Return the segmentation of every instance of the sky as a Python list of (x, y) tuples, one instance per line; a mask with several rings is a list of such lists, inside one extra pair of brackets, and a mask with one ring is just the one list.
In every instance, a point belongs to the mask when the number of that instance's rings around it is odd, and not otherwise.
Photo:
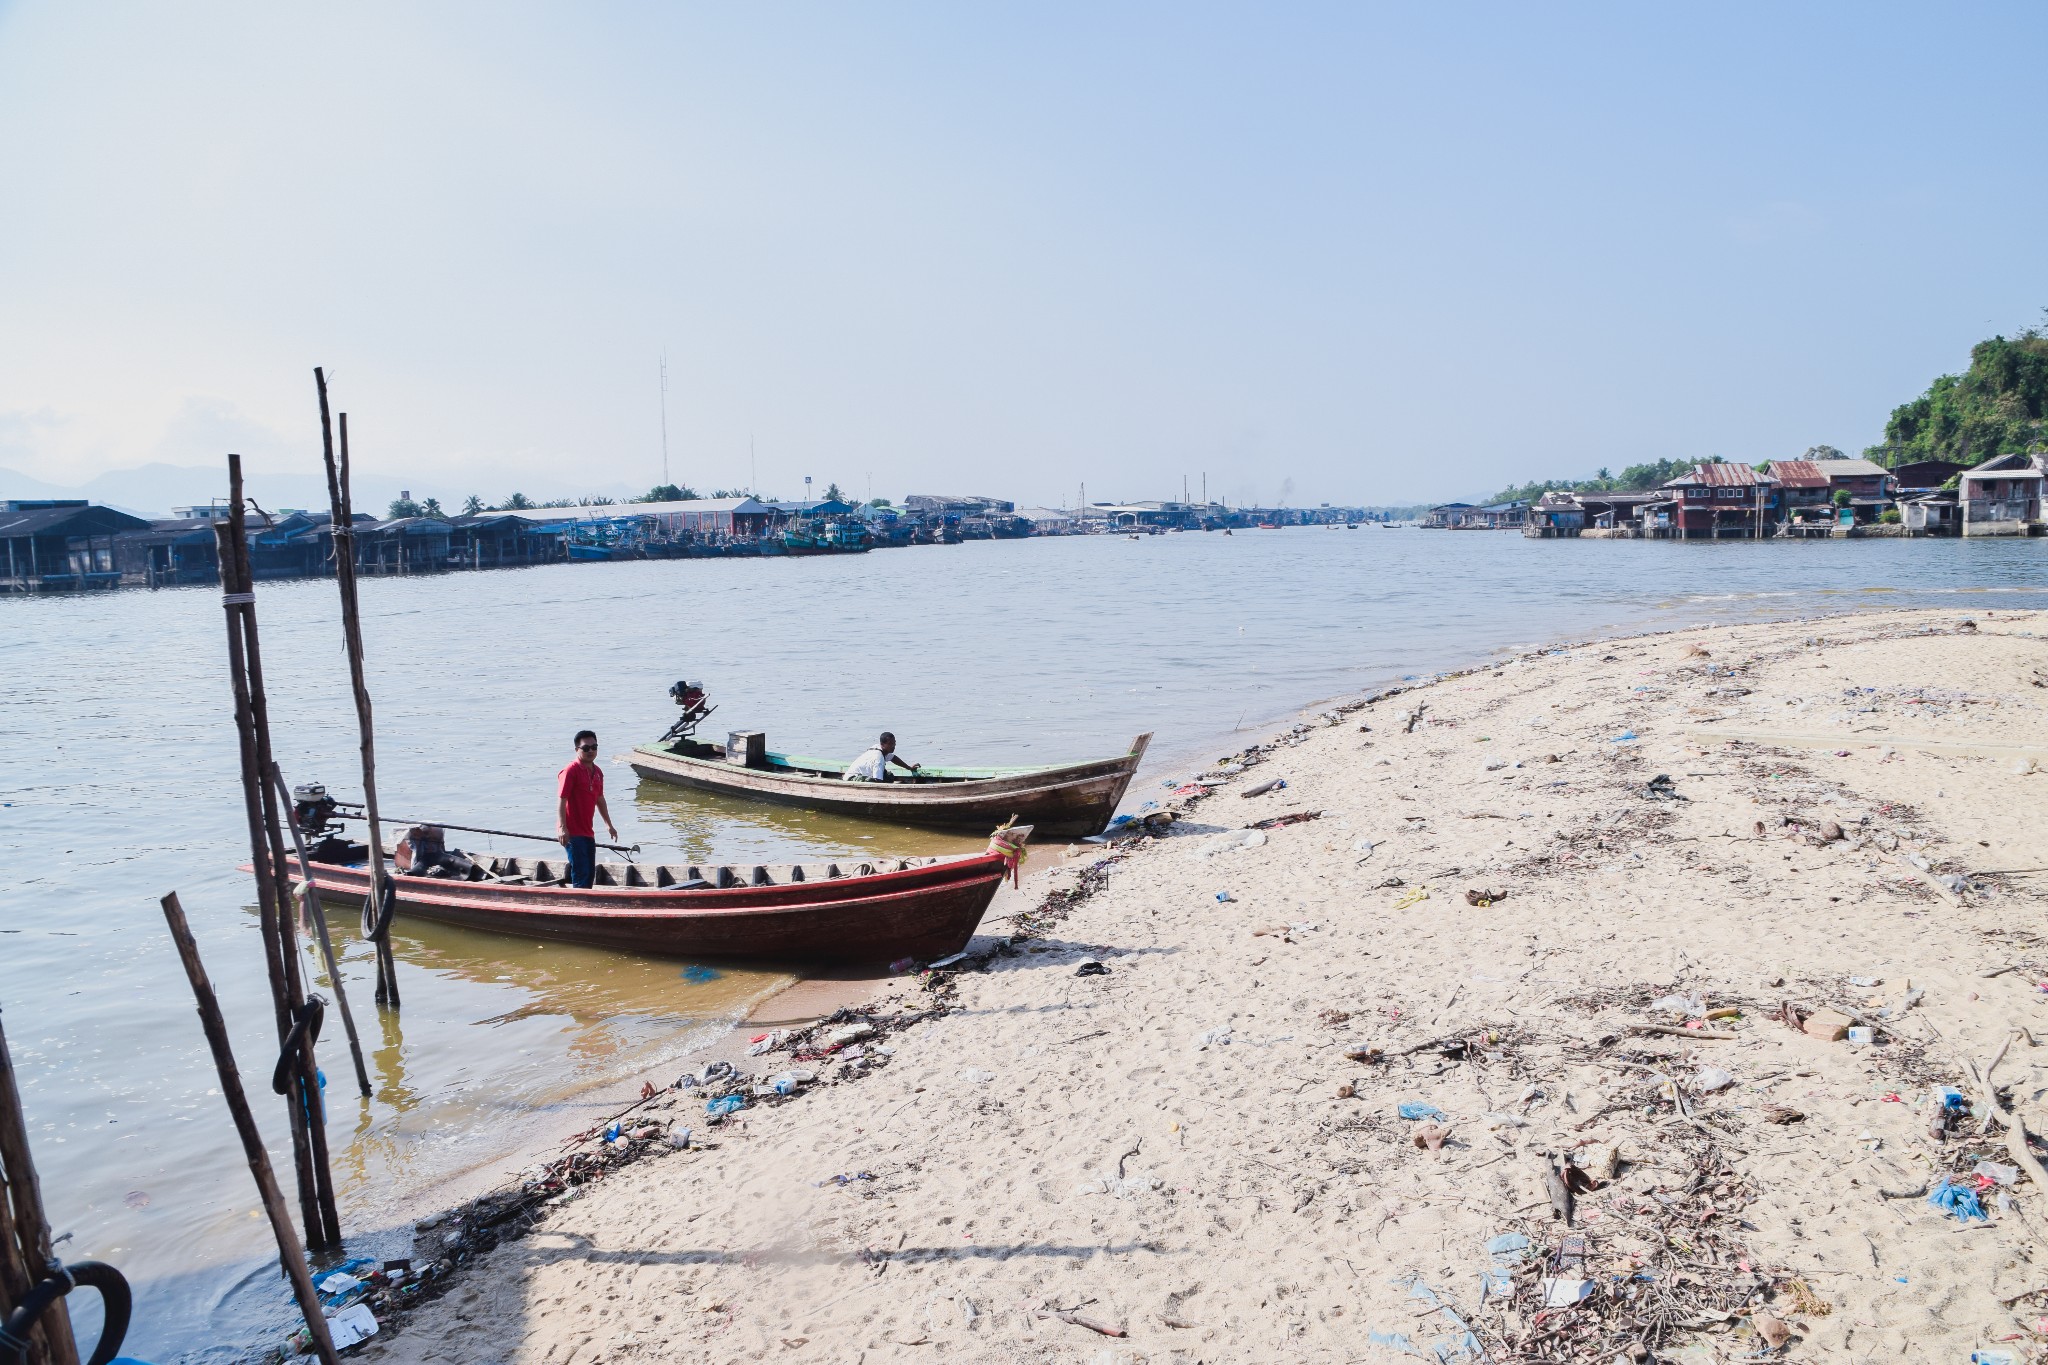
[(0, 1), (0, 469), (65, 486), (151, 462), (215, 468), (234, 449), (259, 473), (319, 471), (313, 365), (325, 365), (363, 473), (444, 500), (638, 491), (663, 480), (662, 357), (669, 479), (798, 497), (805, 475), (858, 496), (985, 492), (1031, 504), (1200, 494), (1254, 503), (1417, 503), (1661, 458), (1784, 459), (1820, 442), (1855, 451), (1880, 438), (1888, 410), (1965, 363), (1972, 342), (2038, 322), (2048, 297), (2038, 84), (2047, 6), (1060, 3), (235, 5)]

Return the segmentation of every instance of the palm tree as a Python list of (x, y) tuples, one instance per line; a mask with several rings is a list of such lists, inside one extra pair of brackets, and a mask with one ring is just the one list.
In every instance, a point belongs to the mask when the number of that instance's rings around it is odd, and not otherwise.
[(534, 505), (530, 499), (522, 493), (515, 492), (506, 499), (502, 505), (504, 510), (520, 510), (531, 509)]
[(463, 505), (462, 515), (471, 516), (479, 514), (485, 507), (479, 495), (470, 494)]

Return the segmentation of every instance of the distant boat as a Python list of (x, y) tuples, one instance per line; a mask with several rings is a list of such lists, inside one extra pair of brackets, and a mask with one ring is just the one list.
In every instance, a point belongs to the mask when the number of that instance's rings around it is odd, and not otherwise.
[(853, 521), (802, 521), (794, 523), (783, 531), (782, 542), (787, 552), (793, 555), (864, 553), (872, 548), (873, 542), (865, 528)]
[(683, 738), (638, 746), (629, 758), (639, 776), (695, 789), (883, 822), (942, 828), (988, 829), (1012, 817), (1056, 838), (1093, 835), (1107, 826), (1149, 744), (1150, 733), (1137, 737), (1125, 755), (1076, 763), (1005, 767), (924, 767), (917, 776), (882, 782), (842, 780), (845, 761), (759, 751), (759, 767), (729, 760), (725, 746)]

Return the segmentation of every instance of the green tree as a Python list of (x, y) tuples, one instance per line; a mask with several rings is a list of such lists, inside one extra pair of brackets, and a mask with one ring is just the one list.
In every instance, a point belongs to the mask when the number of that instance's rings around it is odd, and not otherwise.
[(441, 518), (446, 516), (436, 498), (429, 497), (420, 507), (420, 515), (432, 518)]
[(835, 480), (834, 481), (829, 483), (823, 496), (826, 501), (844, 501), (844, 496)]
[(878, 509), (892, 509), (893, 505), (890, 499), (884, 498), (874, 498), (870, 500), (869, 505)]
[(462, 508), (462, 515), (471, 516), (479, 514), (485, 507), (479, 495), (471, 494), (465, 501)]
[(1836, 489), (1833, 494), (1833, 504), (1838, 508), (1850, 506), (1851, 494), (1847, 489)]
[(391, 501), (387, 509), (389, 518), (395, 519), (421, 516), (421, 506), (416, 502), (404, 496)]
[(649, 503), (692, 500), (698, 496), (691, 488), (670, 483), (653, 486), (649, 493), (636, 501)]
[(1939, 375), (1922, 395), (1894, 409), (1885, 427), (1885, 444), (1866, 449), (1865, 456), (1888, 467), (1931, 458), (1973, 465), (2000, 454), (2024, 453), (2048, 441), (2048, 336), (2039, 328), (2027, 328), (2011, 339), (1998, 335), (1973, 346), (1968, 369), (1961, 375)]
[(534, 508), (535, 504), (523, 493), (515, 492), (506, 499), (500, 506), (505, 510), (525, 510)]
[(560, 497), (542, 501), (539, 505), (543, 509), (564, 508), (578, 506), (577, 500), (566, 497)]

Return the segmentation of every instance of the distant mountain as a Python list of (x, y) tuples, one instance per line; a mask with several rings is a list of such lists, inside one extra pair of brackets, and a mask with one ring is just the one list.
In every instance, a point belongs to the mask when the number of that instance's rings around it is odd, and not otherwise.
[[(0, 467), (0, 499), (82, 498), (143, 517), (168, 518), (173, 507), (201, 505), (226, 496), (226, 468), (177, 466), (155, 462), (137, 468), (106, 472), (76, 486), (60, 486)], [(352, 477), (355, 509), (383, 516), (388, 504), (405, 491), (420, 501), (435, 496), (450, 513), (456, 511), (472, 490), (491, 503), (511, 494), (513, 488), (463, 487), (427, 479), (403, 480), (361, 472)], [(245, 474), (247, 495), (269, 512), (284, 508), (324, 510), (329, 501), (324, 477), (312, 474), (269, 472), (253, 466)], [(603, 495), (623, 500), (646, 491), (616, 483), (575, 491), (578, 496)], [(536, 486), (521, 489), (537, 502), (560, 492)]]

